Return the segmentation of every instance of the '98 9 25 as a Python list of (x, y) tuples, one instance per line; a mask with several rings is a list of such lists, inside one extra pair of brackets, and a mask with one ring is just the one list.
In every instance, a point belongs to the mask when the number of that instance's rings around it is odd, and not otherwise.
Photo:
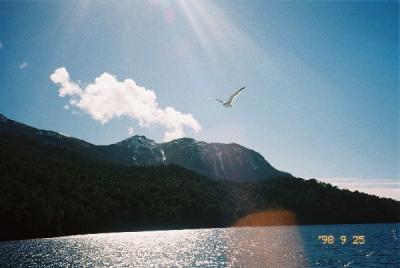
[[(356, 235), (350, 236), (344, 235), (340, 235), (338, 240), (342, 245), (346, 244), (361, 245), (366, 243), (366, 239), (364, 235)], [(318, 238), (322, 243), (323, 244), (334, 244), (338, 241), (336, 241), (336, 237), (333, 235), (319, 235)]]

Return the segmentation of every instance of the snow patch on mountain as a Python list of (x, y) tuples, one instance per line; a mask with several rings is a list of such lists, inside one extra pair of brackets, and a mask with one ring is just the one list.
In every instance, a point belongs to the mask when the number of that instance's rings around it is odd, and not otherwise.
[(166, 162), (167, 158), (166, 159), (165, 153), (163, 149), (160, 149), (162, 157), (162, 161), (165, 162)]

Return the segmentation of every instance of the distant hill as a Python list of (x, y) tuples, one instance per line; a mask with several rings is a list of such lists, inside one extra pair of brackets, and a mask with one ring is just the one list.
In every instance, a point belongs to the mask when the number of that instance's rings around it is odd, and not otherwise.
[[(123, 164), (129, 157), (131, 150), (127, 150), (126, 155), (121, 155), (118, 150), (132, 149), (128, 140), (122, 142), (120, 149), (116, 147), (98, 147), (77, 139), (67, 137), (51, 131), (41, 131), (0, 116), (0, 240), (5, 240), (55, 236), (86, 233), (191, 228), (238, 226), (258, 224), (323, 224), (348, 223), (400, 222), (400, 202), (394, 200), (336, 188), (330, 185), (313, 180), (305, 180), (291, 176), (247, 181), (218, 180), (209, 178), (187, 169), (174, 165), (165, 164), (173, 156), (165, 144), (158, 145), (142, 137), (135, 137), (145, 143), (147, 150), (141, 151), (136, 140), (134, 157), (140, 155), (144, 165)], [(188, 147), (182, 143), (194, 143), (194, 140), (184, 139), (177, 142), (184, 148)], [(160, 161), (164, 164), (156, 166), (149, 166), (150, 161)], [(145, 157), (148, 148), (150, 159)]]
[(134, 136), (115, 144), (104, 146), (97, 146), (81, 140), (63, 135), (53, 131), (41, 130), (31, 127), (9, 119), (0, 114), (0, 135), (7, 135), (25, 137), (36, 140), (41, 143), (49, 145), (67, 148), (83, 155), (87, 158), (116, 164), (150, 166), (151, 165), (166, 165), (173, 164), (181, 166), (213, 179), (222, 179), (238, 181), (253, 181), (267, 178), (282, 177), (292, 176), (285, 172), (280, 171), (271, 166), (261, 154), (237, 144), (208, 143), (186, 138), (178, 139), (164, 143), (158, 143), (143, 136)]

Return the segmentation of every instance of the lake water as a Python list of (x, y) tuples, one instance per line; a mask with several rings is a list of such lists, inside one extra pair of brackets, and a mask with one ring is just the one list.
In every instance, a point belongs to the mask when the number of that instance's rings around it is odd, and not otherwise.
[[(43, 266), (64, 267), (68, 266), (103, 267), (200, 267), (400, 267), (400, 224), (367, 224), (365, 225), (323, 225), (301, 226), (253, 227), (234, 228), (136, 232), (79, 235), (66, 237), (17, 241), (0, 242), (0, 267), (39, 267)], [(330, 243), (323, 244), (321, 235), (331, 235)]]

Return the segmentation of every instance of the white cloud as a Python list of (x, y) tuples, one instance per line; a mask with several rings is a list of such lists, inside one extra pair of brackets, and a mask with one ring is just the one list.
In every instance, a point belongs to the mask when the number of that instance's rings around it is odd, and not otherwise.
[(28, 63), (26, 62), (22, 62), (19, 66), (18, 68), (20, 69), (24, 69), (24, 68), (28, 67)]
[(55, 72), (50, 75), (50, 79), (55, 83), (60, 85), (59, 92), (59, 96), (63, 97), (68, 95), (72, 96), (76, 95), (80, 96), (82, 94), (82, 90), (79, 86), (79, 85), (70, 80), (70, 78), (69, 74), (65, 68), (66, 67), (62, 67), (55, 70)]
[(134, 132), (134, 131), (133, 127), (129, 126), (131, 127), (128, 127), (128, 132), (129, 136), (132, 136)]
[(70, 108), (70, 106), (66, 104), (65, 106), (64, 104), (64, 109), (67, 110), (71, 109)]
[(71, 80), (65, 66), (57, 69), (50, 75), (50, 79), (56, 84), (60, 85), (59, 92), (60, 97), (70, 96), (69, 104), (89, 114), (94, 119), (104, 124), (116, 117), (126, 116), (130, 118), (138, 120), (140, 127), (160, 126), (165, 128), (164, 139), (166, 141), (184, 136), (187, 129), (197, 132), (201, 130), (201, 126), (191, 114), (185, 114), (178, 111), (172, 107), (160, 108), (156, 98), (155, 92), (144, 87), (138, 86), (133, 79), (127, 79), (123, 81), (118, 81), (115, 76), (105, 73), (96, 78), (94, 82), (83, 87)]

